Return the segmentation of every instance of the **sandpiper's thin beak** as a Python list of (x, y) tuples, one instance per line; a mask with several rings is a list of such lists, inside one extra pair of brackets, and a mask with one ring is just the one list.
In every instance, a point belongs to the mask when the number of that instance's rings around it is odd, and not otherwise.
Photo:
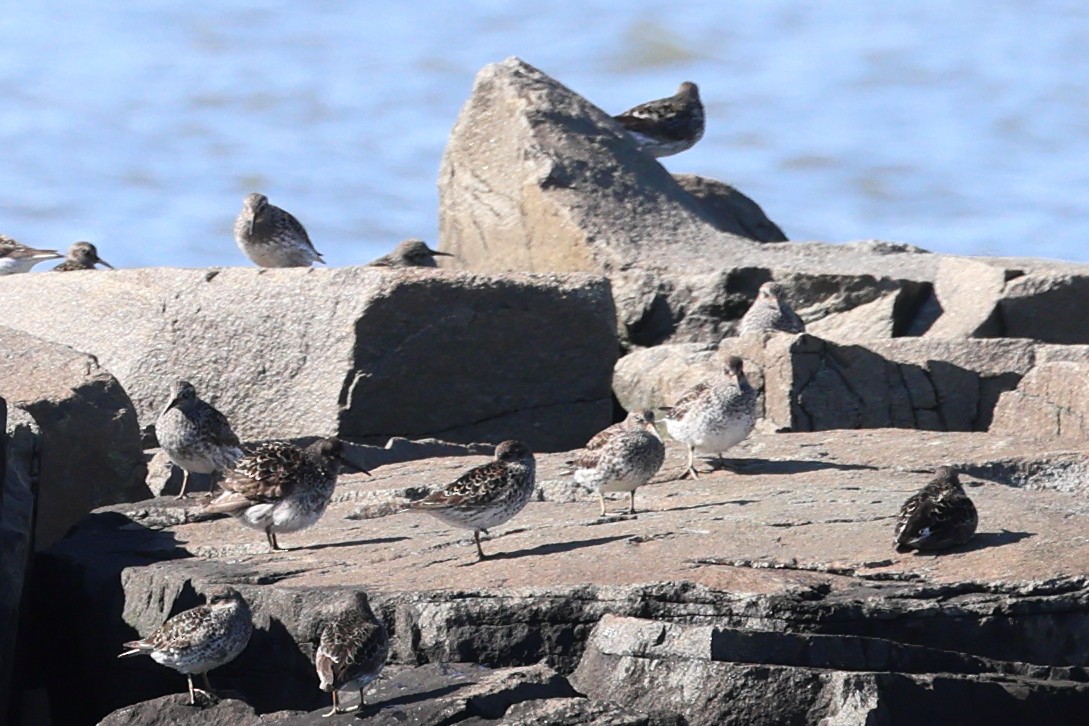
[(65, 255), (53, 250), (32, 250), (33, 254), (30, 256), (34, 259), (41, 260), (60, 259), (65, 257)]
[(178, 406), (181, 401), (181, 396), (173, 398), (164, 411), (168, 411)]
[(337, 457), (341, 464), (342, 468), (348, 469), (357, 472), (366, 474), (368, 476), (372, 476), (370, 472), (366, 469), (352, 461), (345, 456)]
[(251, 236), (254, 232), (254, 228), (256, 220), (256, 215), (252, 215), (248, 227), (248, 232)]
[(435, 250), (430, 250), (431, 254), (434, 256), (447, 256), (454, 257), (454, 254)]
[(100, 258), (97, 258), (96, 261), (97, 263), (102, 265), (109, 269), (113, 270), (117, 269), (104, 260)]

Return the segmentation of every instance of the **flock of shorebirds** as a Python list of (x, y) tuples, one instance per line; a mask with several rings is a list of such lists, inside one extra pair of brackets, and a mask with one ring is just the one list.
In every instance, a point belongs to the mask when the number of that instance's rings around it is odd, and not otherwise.
[[(271, 550), (280, 550), (277, 534), (295, 532), (314, 525), (326, 511), (342, 466), (368, 472), (348, 459), (338, 439), (320, 439), (304, 449), (287, 442), (262, 443), (246, 453), (225, 416), (198, 396), (192, 384), (181, 380), (171, 388), (169, 399), (155, 426), (160, 447), (185, 474), (179, 498), (185, 495), (191, 473), (211, 474), (221, 489), (201, 501), (202, 512), (228, 514), (245, 526), (264, 532)], [(234, 659), (246, 646), (253, 629), (249, 605), (235, 589), (221, 586), (205, 592), (207, 603), (172, 617), (148, 637), (127, 643), (122, 657), (142, 653), (188, 676), (190, 704), (196, 702), (192, 675), (201, 674), (208, 689), (207, 672)], [(535, 486), (535, 458), (526, 443), (506, 440), (497, 446), (493, 461), (471, 468), (458, 478), (405, 508), (430, 513), (445, 523), (472, 531), (478, 560), (486, 560), (479, 534), (510, 520), (528, 504)], [(757, 395), (747, 380), (741, 358), (729, 357), (717, 379), (697, 384), (663, 412), (663, 423), (670, 436), (687, 446), (686, 476), (697, 478), (696, 454), (721, 456), (750, 435), (756, 422)], [(574, 480), (598, 493), (602, 517), (606, 512), (605, 493), (628, 492), (628, 512), (635, 513), (635, 492), (658, 472), (665, 460), (665, 446), (655, 426), (655, 413), (642, 409), (594, 436), (574, 458)], [(314, 663), (322, 690), (332, 693), (332, 714), (341, 713), (338, 690), (358, 688), (362, 707), (364, 688), (380, 673), (389, 651), (388, 633), (361, 593), (353, 593), (351, 601), (323, 628)], [(939, 550), (966, 542), (976, 530), (977, 513), (952, 469), (942, 468), (925, 488), (905, 502), (896, 523), (894, 541), (898, 550)], [(262, 267), (305, 267), (322, 260), (301, 222), (257, 193), (248, 195), (234, 225), (235, 242), (251, 261)], [(685, 81), (674, 96), (643, 104), (615, 117), (645, 153), (658, 157), (679, 153), (695, 144), (704, 132), (704, 113), (696, 85)], [(739, 323), (737, 333), (804, 332), (805, 325), (788, 304), (778, 283), (762, 284), (752, 306)], [(444, 255), (419, 240), (406, 240), (370, 265), (389, 267), (436, 267), (435, 256)], [(27, 272), (37, 262), (62, 256), (57, 252), (26, 247), (0, 237), (0, 274)], [(104, 263), (91, 243), (78, 242), (56, 270), (87, 270)]]

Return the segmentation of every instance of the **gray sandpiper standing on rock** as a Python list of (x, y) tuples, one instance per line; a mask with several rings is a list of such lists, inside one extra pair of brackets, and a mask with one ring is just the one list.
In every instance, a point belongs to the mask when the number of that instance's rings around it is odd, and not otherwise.
[(682, 83), (675, 95), (641, 104), (614, 117), (626, 130), (641, 150), (656, 158), (673, 155), (685, 151), (697, 143), (704, 133), (705, 121), (704, 110), (696, 84), (688, 81)]
[(391, 253), (378, 258), (367, 264), (370, 266), (402, 268), (407, 267), (418, 267), (437, 268), (437, 263), (434, 256), (454, 256), (449, 253), (433, 250), (422, 240), (416, 239), (408, 239), (400, 242)]
[(629, 513), (635, 514), (635, 490), (649, 481), (659, 470), (664, 462), (665, 448), (654, 426), (654, 415), (649, 409), (630, 412), (624, 421), (607, 428), (591, 438), (575, 461), (576, 470), (574, 476), (576, 482), (598, 490), (602, 518), (606, 513), (604, 492), (630, 492)]
[(322, 715), (326, 717), (355, 710), (340, 708), (338, 690), (351, 688), (359, 690), (360, 700), (358, 708), (361, 712), (365, 706), (364, 692), (366, 687), (377, 678), (384, 666), (389, 653), (389, 639), (385, 626), (372, 612), (365, 594), (355, 592), (351, 605), (323, 627), (315, 657), (315, 666), (321, 690), (332, 693), (332, 710)]
[(780, 331), (793, 334), (805, 333), (805, 325), (786, 300), (781, 285), (771, 280), (761, 285), (755, 300), (740, 321), (738, 327), (738, 335), (757, 332), (772, 331)]
[(177, 498), (181, 498), (185, 495), (191, 473), (212, 474), (226, 470), (233, 466), (242, 455), (239, 439), (232, 430), (226, 417), (210, 404), (199, 398), (194, 386), (187, 381), (177, 381), (171, 389), (170, 400), (156, 422), (156, 437), (161, 447), (173, 463), (184, 470), (184, 480)]
[(920, 491), (906, 500), (900, 510), (895, 529), (895, 543), (897, 551), (904, 552), (911, 550), (940, 550), (967, 543), (974, 534), (978, 524), (978, 516), (976, 508), (964, 491), (956, 471), (951, 467), (943, 466), (936, 471), (933, 479)]
[(334, 491), (341, 465), (369, 474), (366, 470), (346, 458), (342, 443), (334, 438), (320, 439), (304, 449), (287, 442), (271, 442), (260, 445), (253, 452), (242, 457), (233, 468), (226, 473), (221, 483), (223, 491), (205, 504), (203, 512), (230, 514), (247, 527), (264, 531), (271, 549), (280, 550), (276, 535), (281, 532), (296, 532), (314, 525), (324, 513)]
[(96, 269), (96, 264), (100, 264), (112, 270), (114, 267), (99, 257), (96, 246), (88, 241), (79, 241), (70, 246), (64, 262), (54, 267), (52, 271), (59, 271), (64, 272), (69, 271), (92, 270)]
[(666, 408), (667, 414), (664, 419), (667, 430), (673, 438), (686, 444), (688, 448), (687, 476), (698, 478), (694, 465), (694, 452), (717, 454), (721, 466), (723, 453), (745, 439), (753, 431), (756, 415), (756, 394), (746, 378), (741, 359), (732, 355), (727, 361), (722, 378), (713, 384), (699, 383), (688, 391), (671, 407)]
[(22, 244), (7, 236), (0, 234), (0, 275), (20, 274), (29, 272), (37, 263), (49, 260), (63, 258), (62, 254), (54, 250), (32, 248)]
[(259, 266), (269, 268), (298, 267), (308, 267), (314, 262), (324, 262), (322, 255), (315, 250), (303, 225), (289, 212), (269, 203), (265, 194), (253, 193), (245, 197), (242, 210), (235, 221), (234, 234), (237, 245), (249, 259)]
[(125, 643), (124, 647), (129, 649), (118, 657), (148, 654), (153, 660), (188, 676), (189, 704), (196, 705), (192, 674), (201, 674), (207, 694), (211, 692), (207, 672), (233, 660), (245, 649), (253, 630), (250, 608), (240, 594), (231, 587), (214, 587), (206, 591), (206, 604), (182, 612), (168, 620), (150, 635), (142, 639)]
[(408, 504), (407, 509), (426, 511), (447, 524), (473, 530), (479, 561), (487, 558), (480, 545), (480, 532), (505, 523), (526, 506), (535, 486), (535, 459), (529, 448), (523, 442), (510, 440), (503, 442), (496, 447), (494, 461), (473, 468), (452, 482), (422, 499)]

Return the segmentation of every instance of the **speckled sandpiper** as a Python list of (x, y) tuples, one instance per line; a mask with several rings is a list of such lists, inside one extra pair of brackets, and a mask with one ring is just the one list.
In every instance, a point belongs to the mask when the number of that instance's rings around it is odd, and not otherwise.
[(365, 707), (364, 691), (366, 687), (380, 675), (389, 653), (389, 639), (385, 626), (372, 612), (365, 594), (356, 592), (349, 606), (323, 627), (315, 657), (315, 666), (321, 690), (332, 693), (332, 710), (322, 715), (327, 717), (353, 710), (340, 708), (338, 690), (351, 688), (359, 690), (360, 696), (359, 711)]
[(289, 212), (269, 203), (265, 194), (253, 193), (245, 197), (242, 209), (235, 221), (234, 234), (237, 245), (249, 259), (259, 266), (269, 268), (298, 267), (308, 267), (314, 262), (324, 262), (322, 255), (315, 250), (303, 225)]
[(745, 439), (752, 432), (755, 422), (756, 394), (746, 378), (741, 359), (731, 355), (727, 361), (723, 376), (713, 384), (699, 383), (683, 395), (673, 406), (668, 408), (664, 421), (668, 432), (673, 438), (686, 444), (688, 448), (688, 463), (687, 474), (693, 478), (699, 478), (694, 466), (694, 456), (696, 452), (718, 455), (721, 463), (723, 453)]
[(936, 471), (933, 479), (920, 491), (906, 500), (901, 507), (895, 529), (895, 543), (897, 551), (904, 552), (911, 550), (941, 550), (966, 543), (974, 534), (978, 524), (978, 514), (973, 502), (965, 493), (956, 471), (951, 467), (943, 466)]
[(739, 323), (737, 331), (739, 335), (769, 331), (779, 331), (794, 334), (805, 332), (805, 325), (786, 300), (781, 286), (772, 280), (762, 284), (754, 301)]
[(169, 402), (156, 422), (156, 436), (160, 445), (172, 462), (184, 471), (184, 479), (178, 498), (185, 496), (191, 473), (212, 474), (226, 470), (233, 466), (242, 455), (239, 438), (234, 434), (226, 417), (210, 404), (199, 398), (194, 386), (187, 381), (177, 381), (171, 389)]
[(100, 264), (112, 270), (114, 267), (99, 257), (96, 245), (86, 241), (79, 241), (70, 246), (65, 261), (53, 268), (53, 271), (65, 272), (70, 271), (92, 270), (96, 269), (96, 264)]
[(206, 591), (206, 604), (182, 612), (168, 620), (147, 637), (123, 644), (126, 650), (119, 657), (148, 654), (154, 661), (187, 675), (190, 705), (196, 704), (192, 674), (200, 674), (203, 678), (205, 689), (212, 690), (206, 673), (233, 660), (245, 649), (253, 630), (250, 608), (240, 594), (231, 587), (214, 587)]
[(62, 254), (54, 250), (32, 248), (22, 244), (11, 238), (0, 234), (0, 275), (20, 274), (29, 272), (35, 264), (45, 261), (62, 258)]
[(682, 83), (675, 95), (641, 104), (614, 117), (627, 131), (641, 149), (656, 158), (674, 155), (690, 148), (699, 141), (704, 132), (705, 122), (704, 110), (696, 84), (688, 81)]
[(368, 266), (401, 268), (408, 267), (418, 267), (437, 268), (437, 263), (434, 256), (454, 256), (449, 253), (433, 250), (421, 239), (407, 239), (402, 241), (389, 253), (370, 262)]
[(665, 448), (654, 427), (654, 414), (648, 410), (631, 411), (623, 422), (609, 427), (592, 437), (576, 459), (574, 478), (579, 483), (597, 490), (601, 508), (601, 516), (605, 517), (606, 509), (604, 494), (608, 492), (630, 492), (629, 513), (635, 514), (635, 490), (649, 481), (660, 469), (664, 460)]
[(271, 549), (279, 550), (276, 533), (300, 531), (315, 524), (324, 513), (334, 490), (341, 465), (366, 473), (365, 469), (347, 459), (341, 442), (334, 438), (320, 439), (304, 449), (287, 442), (271, 442), (260, 445), (253, 452), (243, 456), (231, 470), (227, 471), (221, 483), (224, 490), (205, 505), (204, 511), (208, 513), (229, 513), (245, 526), (265, 532)]
[(487, 559), (480, 545), (480, 532), (504, 523), (522, 510), (529, 500), (535, 486), (535, 459), (527, 445), (519, 441), (503, 441), (497, 446), (494, 461), (473, 468), (452, 482), (422, 499), (408, 504), (407, 509), (426, 511), (447, 524), (473, 530), (479, 560)]

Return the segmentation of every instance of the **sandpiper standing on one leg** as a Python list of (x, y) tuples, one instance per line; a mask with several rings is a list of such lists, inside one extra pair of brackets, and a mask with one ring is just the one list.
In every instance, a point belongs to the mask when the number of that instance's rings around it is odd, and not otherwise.
[(673, 438), (686, 444), (688, 448), (688, 477), (699, 478), (694, 466), (694, 452), (717, 454), (721, 463), (723, 453), (746, 438), (752, 432), (755, 422), (756, 394), (746, 378), (740, 357), (732, 356), (727, 360), (723, 378), (712, 385), (699, 383), (683, 395), (673, 406), (666, 409), (667, 414), (664, 420), (667, 430)]
[(201, 674), (207, 692), (211, 692), (207, 672), (233, 660), (245, 649), (253, 630), (250, 608), (240, 594), (231, 587), (215, 587), (206, 592), (206, 604), (180, 613), (167, 621), (146, 638), (125, 643), (124, 647), (129, 649), (118, 657), (147, 654), (157, 662), (186, 675), (188, 680), (190, 706), (196, 704), (192, 674)]
[(96, 264), (100, 264), (112, 270), (114, 267), (98, 256), (97, 248), (92, 243), (85, 241), (80, 241), (72, 244), (67, 253), (65, 261), (55, 267), (51, 270), (64, 272), (69, 271), (92, 270), (96, 269)]
[(780, 285), (773, 281), (769, 281), (760, 286), (756, 299), (739, 322), (738, 335), (757, 332), (772, 331), (779, 331), (796, 334), (805, 332), (805, 325), (786, 300)]
[(575, 481), (598, 490), (602, 518), (606, 513), (604, 492), (630, 492), (629, 513), (635, 514), (635, 490), (649, 481), (663, 464), (665, 452), (664, 445), (654, 427), (654, 414), (648, 410), (630, 412), (624, 422), (611, 426), (592, 437), (576, 460)]
[(367, 685), (376, 679), (384, 666), (389, 652), (388, 633), (383, 623), (373, 614), (365, 594), (357, 592), (353, 597), (350, 606), (323, 627), (318, 648), (315, 655), (315, 669), (318, 676), (321, 690), (332, 693), (332, 710), (322, 715), (326, 717), (354, 710), (340, 708), (338, 690), (350, 688), (358, 689), (360, 694), (359, 711), (365, 707), (364, 691)]
[(433, 250), (422, 240), (416, 239), (408, 239), (400, 242), (391, 253), (378, 258), (369, 263), (368, 266), (401, 268), (408, 267), (420, 267), (437, 268), (437, 263), (434, 256), (454, 256), (449, 253)]
[(956, 471), (951, 467), (943, 466), (936, 471), (933, 479), (920, 491), (906, 500), (900, 510), (895, 530), (895, 544), (898, 552), (906, 552), (910, 550), (940, 550), (966, 543), (974, 534), (978, 524), (978, 516), (976, 508), (964, 491)]
[(177, 497), (181, 498), (186, 494), (190, 473), (212, 474), (223, 471), (234, 465), (242, 455), (239, 439), (233, 432), (226, 417), (210, 404), (200, 399), (193, 385), (186, 381), (177, 381), (171, 391), (171, 397), (168, 404), (156, 422), (156, 436), (160, 445), (172, 462), (184, 470), (183, 484)]
[(480, 532), (507, 522), (527, 504), (535, 486), (535, 459), (529, 448), (523, 442), (510, 440), (497, 445), (494, 461), (473, 468), (454, 481), (422, 499), (408, 504), (407, 509), (426, 511), (447, 524), (473, 530), (479, 560), (487, 559), (480, 545)]
[(233, 468), (226, 473), (222, 482), (223, 491), (206, 504), (203, 511), (210, 513), (228, 513), (245, 526), (264, 531), (271, 549), (280, 550), (276, 535), (281, 532), (295, 532), (310, 527), (321, 518), (332, 496), (341, 464), (369, 475), (364, 469), (345, 458), (342, 442), (334, 438), (320, 439), (304, 449), (287, 442), (272, 442), (260, 445), (253, 452), (242, 457)]
[(308, 267), (314, 262), (324, 262), (322, 255), (315, 250), (303, 225), (289, 212), (269, 203), (265, 194), (253, 193), (245, 197), (243, 207), (235, 222), (234, 233), (236, 243), (248, 258), (259, 266), (269, 268), (296, 267)]
[(64, 257), (58, 251), (32, 248), (22, 244), (7, 236), (0, 234), (0, 275), (20, 274), (29, 272), (35, 264), (52, 259), (58, 259)]
[(705, 124), (704, 110), (696, 83), (683, 82), (674, 96), (641, 104), (615, 117), (642, 150), (656, 158), (674, 155), (690, 148), (699, 141), (704, 132)]

